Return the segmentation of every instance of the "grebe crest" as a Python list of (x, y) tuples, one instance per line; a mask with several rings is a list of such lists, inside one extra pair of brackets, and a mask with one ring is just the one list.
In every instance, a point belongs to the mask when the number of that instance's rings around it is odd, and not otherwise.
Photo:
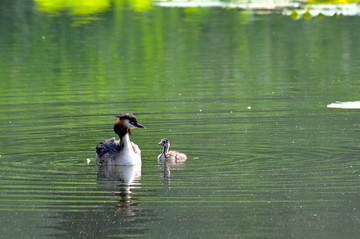
[(120, 139), (116, 140), (112, 138), (99, 143), (96, 148), (97, 155), (96, 156), (96, 160), (98, 164), (119, 165), (141, 165), (141, 150), (137, 145), (130, 141), (129, 135), (130, 136), (133, 128), (147, 128), (139, 123), (134, 115), (130, 113), (125, 113), (127, 114), (116, 115), (117, 119), (114, 125), (114, 129), (115, 133), (119, 135)]
[(163, 152), (158, 156), (158, 160), (161, 162), (163, 162), (167, 160), (175, 160), (178, 162), (186, 161), (187, 157), (185, 154), (179, 152), (173, 151), (169, 151), (170, 146), (170, 142), (167, 138), (163, 138), (159, 143), (159, 145), (163, 146)]

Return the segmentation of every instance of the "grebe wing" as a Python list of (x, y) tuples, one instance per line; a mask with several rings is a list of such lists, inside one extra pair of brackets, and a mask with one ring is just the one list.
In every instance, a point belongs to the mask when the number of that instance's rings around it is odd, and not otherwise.
[(186, 155), (182, 153), (178, 153), (176, 156), (176, 160), (179, 162), (184, 161), (188, 158), (187, 157)]
[(116, 138), (110, 138), (112, 139), (105, 140), (99, 143), (96, 147), (96, 152), (99, 157), (101, 157), (105, 154), (108, 153), (110, 154), (119, 152), (119, 142), (114, 139)]
[(174, 151), (170, 151), (166, 154), (166, 158), (170, 159), (175, 160), (178, 162), (181, 162), (186, 160), (187, 158), (187, 156), (185, 154)]

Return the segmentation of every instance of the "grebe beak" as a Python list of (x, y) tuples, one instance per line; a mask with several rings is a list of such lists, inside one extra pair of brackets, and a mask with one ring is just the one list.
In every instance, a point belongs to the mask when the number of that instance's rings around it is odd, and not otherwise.
[(146, 127), (138, 123), (137, 123), (133, 125), (137, 128), (141, 128), (146, 129)]

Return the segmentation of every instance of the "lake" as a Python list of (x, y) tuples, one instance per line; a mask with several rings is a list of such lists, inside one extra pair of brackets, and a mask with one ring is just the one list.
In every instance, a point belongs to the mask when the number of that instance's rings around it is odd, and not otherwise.
[[(357, 17), (329, 17), (294, 20), (279, 13), (261, 14), (224, 8), (161, 8), (139, 1), (102, 1), (103, 5), (89, 9), (48, 4), (44, 1), (7, 1), (0, 2), (0, 206), (1, 238), (336, 238), (358, 238), (360, 218), (359, 110), (329, 109), (326, 105), (334, 102), (359, 100), (360, 47), (360, 23)], [(135, 129), (130, 139), (142, 149), (142, 167), (104, 167), (95, 164), (95, 147), (100, 141), (116, 136), (113, 131), (114, 115), (131, 111), (147, 129)], [(158, 143), (164, 137), (171, 139), (171, 149), (188, 154), (187, 162), (180, 164), (158, 164), (157, 157), (162, 150)]]

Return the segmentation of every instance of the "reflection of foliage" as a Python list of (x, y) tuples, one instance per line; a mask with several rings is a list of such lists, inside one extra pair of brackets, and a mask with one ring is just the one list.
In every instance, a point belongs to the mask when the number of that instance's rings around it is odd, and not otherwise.
[(152, 2), (152, 0), (132, 0), (134, 1), (129, 1), (129, 4), (132, 9), (138, 12), (142, 12), (146, 10), (149, 10), (151, 6)]
[[(294, 9), (291, 11), (284, 11), (283, 13), (284, 15), (288, 15), (295, 20), (302, 18), (309, 20), (313, 17), (323, 18), (326, 17), (334, 17), (339, 18), (337, 17), (342, 17), (345, 15), (354, 15), (354, 11), (352, 9), (340, 8), (328, 8), (324, 7), (320, 8), (315, 8), (307, 7), (309, 8), (301, 9)], [(324, 6), (326, 5), (322, 5), (320, 6)]]
[[(56, 15), (61, 11), (65, 10), (69, 10), (70, 14), (74, 16), (80, 16), (89, 15), (94, 13), (103, 12), (109, 9), (112, 0), (34, 0), (37, 5), (37, 10), (55, 15)], [(134, 0), (128, 2), (129, 7), (137, 12), (141, 12), (150, 9), (152, 1), (150, 0)], [(124, 4), (124, 0), (114, 0), (118, 4)]]
[(66, 9), (69, 10), (70, 14), (76, 16), (87, 15), (92, 14), (96, 12), (101, 12), (105, 11), (109, 8), (110, 4), (110, 0), (86, 0), (88, 1), (80, 0), (34, 0), (37, 4), (37, 8), (39, 11), (46, 12), (53, 14), (57, 14), (58, 12)]
[(75, 17), (76, 24), (87, 23), (93, 20), (92, 14), (106, 11), (110, 6), (111, 0), (86, 0), (88, 1), (82, 0), (33, 0), (37, 3), (36, 7), (38, 11), (45, 12), (55, 16), (58, 15), (60, 11), (68, 10), (70, 15)]
[[(62, 11), (68, 10), (69, 14), (75, 18), (76, 24), (83, 23), (87, 23), (93, 20), (92, 14), (107, 11), (110, 7), (112, 0), (33, 0), (36, 2), (36, 6), (37, 10), (41, 12), (45, 12), (50, 14), (56, 16)], [(135, 0), (128, 2), (128, 6), (135, 11), (140, 12), (150, 9), (151, 5), (151, 0)], [(115, 0), (115, 4), (124, 4), (125, 0)]]
[(358, 2), (358, 0), (308, 0), (306, 1), (310, 4), (347, 4), (354, 3)]

